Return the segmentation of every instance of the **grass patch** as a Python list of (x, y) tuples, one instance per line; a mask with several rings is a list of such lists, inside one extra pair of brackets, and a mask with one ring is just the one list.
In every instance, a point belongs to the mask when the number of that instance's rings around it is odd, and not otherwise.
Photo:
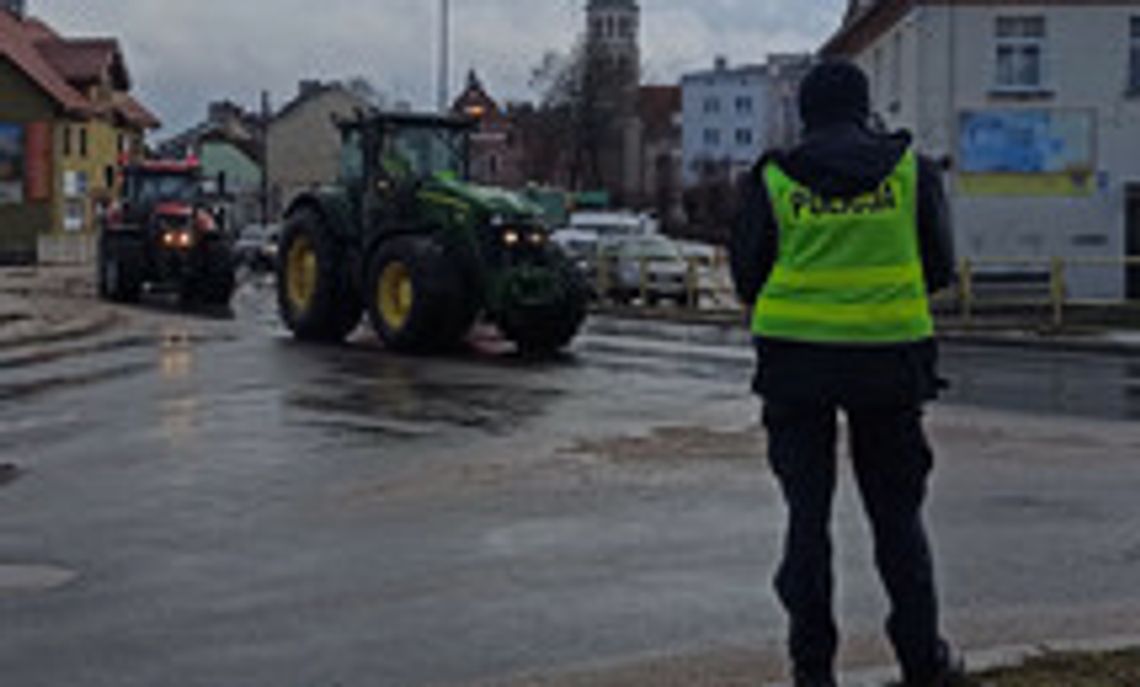
[(992, 671), (978, 675), (972, 679), (972, 687), (1140, 687), (1140, 648), (1122, 651), (1105, 653), (1073, 653), (1051, 652), (1032, 659), (1020, 667)]

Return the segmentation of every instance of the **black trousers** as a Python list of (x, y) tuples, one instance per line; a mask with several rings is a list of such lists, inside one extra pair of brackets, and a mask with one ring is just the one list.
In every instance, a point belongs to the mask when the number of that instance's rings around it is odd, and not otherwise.
[(837, 479), (837, 421), (840, 410), (847, 414), (852, 461), (859, 490), (874, 537), (875, 561), (892, 606), (886, 627), (907, 681), (919, 683), (939, 669), (946, 648), (939, 635), (939, 615), (931, 553), (922, 514), (933, 457), (922, 426), (922, 390), (928, 387), (923, 364), (916, 365), (913, 351), (777, 350), (762, 358), (758, 387), (765, 399), (764, 419), (769, 435), (769, 458), (786, 500), (789, 518), (782, 563), (776, 577), (776, 591), (790, 618), (789, 649), (798, 674), (831, 675), (838, 646), (838, 634), (833, 609), (833, 578), (830, 524)]

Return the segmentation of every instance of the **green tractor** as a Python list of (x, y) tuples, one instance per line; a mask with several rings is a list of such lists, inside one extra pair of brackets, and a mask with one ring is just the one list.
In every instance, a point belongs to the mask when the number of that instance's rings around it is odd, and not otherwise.
[(382, 342), (391, 350), (414, 354), (443, 352), (459, 345), (480, 316), (494, 325), (524, 353), (555, 353), (572, 342), (586, 316), (589, 289), (577, 268), (550, 239), (535, 207), (513, 193), (465, 182), (472, 120), (431, 115), (358, 113), (352, 121), (338, 121), (342, 139), (340, 183), (297, 197), (287, 210), (278, 250), (278, 299), (282, 320), (299, 340), (339, 343), (356, 328), (364, 311)]

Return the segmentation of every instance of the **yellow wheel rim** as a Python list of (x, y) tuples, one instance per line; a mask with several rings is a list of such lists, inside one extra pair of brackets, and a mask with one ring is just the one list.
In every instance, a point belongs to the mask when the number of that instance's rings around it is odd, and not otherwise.
[(414, 302), (414, 289), (410, 271), (406, 265), (398, 261), (393, 261), (384, 267), (379, 279), (376, 297), (380, 313), (385, 325), (392, 331), (399, 331), (405, 326), (411, 314)]
[(293, 309), (298, 312), (306, 312), (311, 306), (316, 290), (318, 275), (318, 266), (316, 253), (311, 240), (305, 236), (298, 236), (292, 243), (286, 257), (286, 273), (288, 298)]

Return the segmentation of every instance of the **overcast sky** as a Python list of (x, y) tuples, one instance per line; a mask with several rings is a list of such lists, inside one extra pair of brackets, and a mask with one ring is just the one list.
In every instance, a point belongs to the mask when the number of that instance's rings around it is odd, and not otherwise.
[[(138, 95), (164, 119), (163, 137), (204, 118), (206, 102), (226, 97), (252, 107), (261, 88), (270, 89), (275, 106), (294, 96), (299, 78), (333, 79), (364, 75), (391, 99), (427, 106), (433, 102), (438, 0), (28, 0), (29, 9), (68, 35), (112, 35), (122, 41)], [(846, 0), (642, 0), (645, 81), (674, 84), (681, 72), (710, 65), (717, 54), (726, 54), (732, 62), (762, 61), (766, 53), (814, 49), (837, 25)], [(528, 84), (530, 71), (546, 50), (567, 50), (584, 26), (584, 0), (452, 0), (454, 19), (453, 90), (459, 88), (466, 70), (476, 67), (492, 94), (502, 100), (534, 99)]]

